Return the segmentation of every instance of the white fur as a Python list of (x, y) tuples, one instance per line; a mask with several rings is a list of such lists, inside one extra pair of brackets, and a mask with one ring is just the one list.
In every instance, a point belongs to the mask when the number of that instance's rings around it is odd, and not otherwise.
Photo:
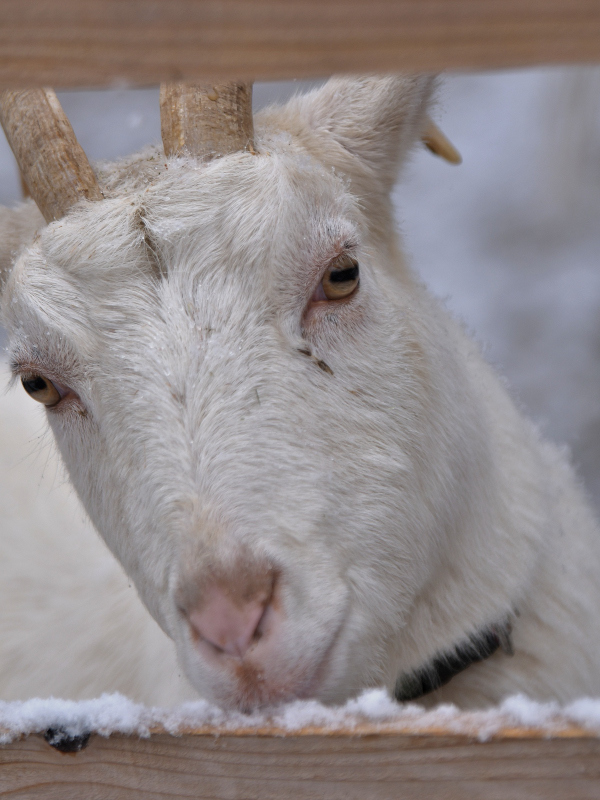
[[(42, 407), (34, 403), (19, 389), (0, 394), (1, 443), (0, 454), (0, 507), (2, 523), (0, 539), (0, 580), (3, 601), (0, 616), (0, 682), (2, 699), (25, 699), (32, 696), (95, 697), (110, 687), (142, 702), (170, 704), (195, 695), (178, 673), (173, 645), (144, 609), (122, 569), (100, 541), (66, 479), (47, 431)], [(0, 362), (2, 384), (8, 384), (9, 374), (5, 360)]]
[[(101, 171), (106, 200), (81, 206), (48, 227), (20, 256), (6, 281), (2, 311), (11, 336), (11, 358), (20, 371), (35, 370), (72, 388), (82, 401), (47, 414), (72, 482), (99, 532), (125, 569), (154, 618), (175, 643), (180, 664), (198, 692), (224, 705), (246, 707), (306, 693), (334, 703), (373, 685), (393, 688), (395, 679), (489, 625), (513, 619), (515, 657), (498, 652), (428, 698), (476, 707), (520, 690), (540, 700), (600, 693), (600, 639), (595, 632), (600, 607), (598, 530), (564, 455), (541, 441), (461, 328), (427, 293), (403, 262), (393, 227), (389, 193), (410, 147), (419, 139), (432, 80), (423, 78), (341, 80), (256, 118), (256, 154), (239, 153), (208, 163), (170, 159), (153, 150)], [(114, 687), (147, 700), (185, 695), (166, 644), (127, 598), (117, 627), (107, 609), (127, 590), (113, 569), (82, 602), (78, 625), (64, 626), (44, 609), (39, 636), (13, 646), (39, 610), (24, 596), (15, 631), (4, 636), (19, 662), (34, 662), (1, 678), (11, 697), (34, 691), (45, 694), (73, 630), (78, 650), (61, 681), (72, 675), (73, 698)], [(245, 560), (264, 560), (278, 568), (283, 622), (278, 633), (247, 658), (261, 676), (249, 689), (235, 670), (219, 669), (202, 658), (176, 605), (180, 588)], [(361, 286), (352, 301), (304, 313), (327, 263), (347, 241), (352, 244), (361, 269)], [(45, 581), (44, 567), (21, 555), (35, 585)], [(90, 557), (85, 587), (93, 586), (103, 555)], [(77, 602), (78, 569), (65, 595), (67, 608)], [(137, 624), (148, 649), (130, 653)], [(48, 630), (57, 631), (52, 657), (45, 644)], [(27, 554), (48, 532), (35, 528)], [(73, 564), (73, 545), (60, 557)], [(13, 217), (34, 218), (26, 206)], [(110, 641), (111, 656), (96, 656)], [(100, 675), (89, 675), (90, 655)], [(140, 671), (136, 685), (126, 670)]]

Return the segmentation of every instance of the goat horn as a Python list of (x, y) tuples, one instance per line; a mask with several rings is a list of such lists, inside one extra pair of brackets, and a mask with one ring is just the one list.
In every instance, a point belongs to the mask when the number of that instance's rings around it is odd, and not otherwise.
[(0, 92), (0, 121), (29, 191), (47, 222), (61, 218), (74, 205), (82, 199), (93, 200), (102, 200), (102, 194), (95, 175), (54, 92), (50, 89), (38, 89), (16, 91), (8, 90)]
[(430, 119), (428, 119), (423, 133), (421, 137), (424, 144), (430, 151), (451, 163), (457, 165), (462, 163), (462, 158), (459, 152), (435, 123)]
[(188, 154), (199, 158), (212, 159), (238, 151), (253, 151), (252, 83), (229, 83), (210, 86), (185, 83), (167, 83), (160, 86), (161, 132), (166, 156)]

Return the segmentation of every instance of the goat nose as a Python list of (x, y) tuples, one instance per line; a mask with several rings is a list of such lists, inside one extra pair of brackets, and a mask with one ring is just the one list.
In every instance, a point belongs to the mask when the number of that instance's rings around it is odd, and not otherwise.
[(259, 638), (261, 633), (261, 623), (271, 603), (272, 589), (261, 591), (249, 598), (236, 596), (220, 585), (212, 585), (205, 590), (201, 607), (188, 613), (189, 622), (195, 634), (219, 651), (241, 658), (247, 651), (251, 644)]

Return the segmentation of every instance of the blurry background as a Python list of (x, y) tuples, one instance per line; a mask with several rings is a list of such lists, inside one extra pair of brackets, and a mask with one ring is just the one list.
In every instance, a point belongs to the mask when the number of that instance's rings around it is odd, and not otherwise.
[[(463, 154), (464, 165), (454, 168), (423, 150), (416, 153), (395, 193), (398, 220), (410, 261), (425, 281), (465, 323), (483, 345), (487, 358), (507, 377), (513, 396), (551, 439), (569, 446), (595, 503), (600, 510), (600, 67), (571, 67), (470, 75), (448, 75), (440, 91), (436, 120)], [(80, 141), (91, 159), (109, 159), (127, 154), (149, 142), (161, 141), (157, 89), (60, 93), (60, 98)], [(0, 203), (13, 204), (22, 196), (11, 151), (0, 136)], [(256, 84), (254, 94), (256, 108), (304, 90), (306, 83)]]

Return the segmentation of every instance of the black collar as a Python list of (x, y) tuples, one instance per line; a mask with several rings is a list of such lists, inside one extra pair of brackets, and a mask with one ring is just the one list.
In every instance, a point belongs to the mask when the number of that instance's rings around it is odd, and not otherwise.
[(500, 648), (508, 655), (514, 655), (510, 636), (512, 628), (510, 621), (506, 621), (498, 625), (491, 626), (475, 634), (460, 642), (451, 650), (436, 656), (422, 667), (410, 673), (400, 675), (396, 683), (394, 693), (395, 699), (400, 702), (413, 701), (447, 684), (453, 677), (474, 663), (484, 661)]

